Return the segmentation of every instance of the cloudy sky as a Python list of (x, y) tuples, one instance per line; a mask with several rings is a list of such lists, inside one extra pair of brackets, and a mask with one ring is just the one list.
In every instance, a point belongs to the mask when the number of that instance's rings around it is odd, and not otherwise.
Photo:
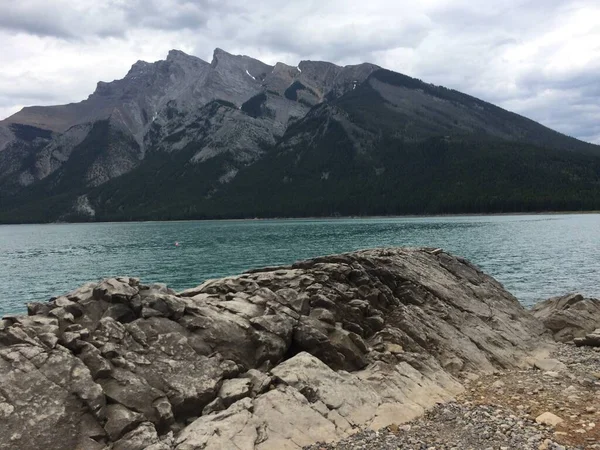
[(328, 60), (342, 65), (368, 61), (431, 82), (463, 91), (529, 117), (557, 130), (590, 142), (600, 143), (600, 2), (596, 0), (375, 0), (267, 0), (251, 2), (246, 0), (0, 0), (0, 118), (6, 117), (26, 105), (60, 104), (82, 100), (93, 91), (97, 82), (122, 78), (135, 61), (164, 59), (169, 49), (176, 48), (210, 61), (214, 47), (220, 47), (232, 53), (249, 55), (270, 63), (282, 61), (292, 65), (303, 59)]

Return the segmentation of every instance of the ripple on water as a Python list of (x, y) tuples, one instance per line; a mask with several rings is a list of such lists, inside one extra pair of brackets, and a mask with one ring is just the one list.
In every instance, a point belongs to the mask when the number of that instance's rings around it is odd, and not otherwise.
[(600, 295), (600, 215), (556, 215), (354, 219), (119, 223), (0, 226), (0, 314), (24, 311), (24, 302), (41, 301), (69, 291), (87, 281), (118, 275), (138, 276), (146, 282), (165, 282), (177, 290), (194, 286), (206, 279), (235, 274), (253, 267), (288, 264), (299, 259), (372, 247), (393, 246), (436, 246), (466, 257), (495, 277), (525, 304), (530, 305), (541, 299), (577, 290), (588, 295)]

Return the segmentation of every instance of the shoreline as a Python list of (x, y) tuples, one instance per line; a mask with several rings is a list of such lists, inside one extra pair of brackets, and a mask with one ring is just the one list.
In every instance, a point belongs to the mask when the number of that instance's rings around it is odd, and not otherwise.
[[(600, 363), (597, 349), (590, 347), (577, 347), (564, 343), (556, 343), (549, 356), (553, 359), (540, 360), (554, 363), (559, 370), (550, 371), (532, 367), (517, 369), (501, 370), (491, 375), (461, 380), (466, 390), (449, 402), (438, 405), (412, 421), (403, 424), (397, 423), (376, 431), (364, 427), (352, 436), (332, 443), (321, 442), (308, 446), (303, 450), (372, 450), (410, 448), (435, 448), (446, 449), (465, 448), (478, 449), (513, 448), (537, 450), (583, 450), (600, 448), (600, 429), (596, 425), (600, 416), (597, 406), (600, 399)], [(544, 415), (556, 418), (558, 423), (552, 425), (543, 419)]]
[[(394, 448), (379, 444), (370, 432), (390, 443), (405, 439), (411, 448), (470, 448), (507, 447), (531, 450), (583, 450), (578, 443), (597, 438), (600, 427), (580, 422), (579, 414), (597, 413), (588, 409), (600, 386), (587, 375), (600, 369), (594, 350), (565, 347), (547, 359), (557, 337), (564, 340), (584, 334), (586, 339), (596, 339), (591, 325), (581, 320), (600, 312), (600, 300), (574, 296), (559, 298), (533, 313), (527, 310), (498, 282), (465, 259), (437, 249), (388, 247), (335, 254), (208, 281), (179, 293), (160, 283), (143, 284), (139, 278), (117, 277), (90, 283), (48, 301), (27, 304), (27, 314), (4, 317), (0, 322), (0, 351), (8, 362), (0, 367), (0, 377), (5, 380), (0, 399), (0, 434), (10, 437), (11, 448), (38, 449), (41, 441), (49, 448), (144, 448), (162, 450), (239, 447), (256, 450), (301, 449), (362, 450)], [(563, 309), (581, 311), (581, 316), (569, 319), (557, 330), (549, 328)], [(539, 419), (555, 413), (565, 425), (550, 429)], [(584, 380), (579, 387), (566, 387), (570, 375)], [(57, 405), (67, 413), (47, 414), (48, 404)], [(26, 433), (21, 432), (24, 417), (35, 417)], [(563, 390), (578, 400), (558, 401)], [(548, 380), (540, 377), (550, 372), (557, 374)], [(415, 439), (428, 446), (413, 447)], [(376, 443), (365, 447), (363, 438)]]
[(600, 215), (600, 210), (594, 210), (590, 211), (555, 211), (521, 212), (483, 213), (454, 213), (442, 214), (420, 215), (416, 214), (400, 215), (330, 216), (284, 217), (261, 218), (257, 217), (253, 218), (202, 219), (147, 220), (97, 221), (63, 222), (32, 222), (10, 223), (0, 223), (0, 226), (41, 225), (107, 224), (140, 223), (176, 223), (199, 222), (243, 222), (292, 221), (301, 221), (354, 220), (362, 219), (366, 220), (381, 219), (423, 219), (481, 217), (500, 217), (543, 216), (562, 216), (585, 215)]

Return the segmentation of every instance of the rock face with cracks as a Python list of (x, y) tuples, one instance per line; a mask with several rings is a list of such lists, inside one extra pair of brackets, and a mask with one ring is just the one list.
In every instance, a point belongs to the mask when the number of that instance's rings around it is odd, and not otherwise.
[(600, 328), (600, 300), (593, 298), (586, 298), (579, 294), (570, 294), (551, 298), (535, 305), (532, 309), (534, 316), (542, 321), (545, 327), (549, 329), (553, 334), (555, 340), (562, 342), (569, 342), (576, 338), (582, 338), (587, 334), (594, 332), (595, 329)]
[(574, 339), (575, 345), (580, 346), (585, 346), (600, 347), (600, 327), (591, 333), (587, 334), (583, 337)]
[(163, 285), (143, 285), (135, 278), (117, 278), (89, 284), (49, 302), (28, 304), (28, 316), (5, 317), (0, 323), (0, 440), (0, 449), (214, 449), (297, 449), (315, 442), (343, 438), (359, 427), (377, 428), (413, 419), (439, 402), (447, 401), (464, 389), (457, 377), (493, 372), (498, 369), (524, 366), (547, 340), (542, 324), (523, 308), (500, 284), (465, 260), (434, 249), (377, 249), (317, 258), (284, 267), (260, 269), (206, 283), (178, 294)]

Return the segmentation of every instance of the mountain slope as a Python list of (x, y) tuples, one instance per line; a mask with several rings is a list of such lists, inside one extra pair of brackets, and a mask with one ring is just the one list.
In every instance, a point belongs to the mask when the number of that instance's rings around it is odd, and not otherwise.
[(0, 123), (0, 221), (109, 220), (258, 217), (352, 214), (404, 214), (599, 209), (600, 205), (600, 147), (565, 136), (528, 119), (462, 93), (436, 86), (368, 64), (341, 67), (325, 62), (303, 61), (296, 67), (278, 63), (273, 67), (246, 56), (236, 56), (217, 49), (210, 64), (178, 51), (171, 51), (166, 61), (135, 64), (124, 79), (98, 85), (97, 91), (81, 104), (28, 109)]
[(354, 119), (368, 128), (384, 128), (391, 132), (400, 133), (408, 139), (416, 139), (447, 134), (491, 136), (517, 142), (526, 142), (543, 147), (600, 155), (600, 146), (589, 144), (561, 134), (526, 118), (465, 94), (439, 86), (435, 86), (404, 75), (386, 70), (377, 70), (369, 77), (368, 82), (336, 104), (347, 109)]
[[(203, 128), (204, 124), (198, 122), (198, 111), (216, 99), (241, 109), (249, 100), (258, 96), (265, 96), (255, 134), (263, 135), (266, 128), (269, 135), (266, 139), (272, 141), (283, 134), (289, 122), (303, 117), (311, 106), (322, 101), (325, 95), (340, 95), (350, 87), (348, 80), (363, 81), (377, 66), (366, 64), (344, 68), (327, 63), (303, 62), (294, 68), (281, 64), (270, 66), (247, 56), (232, 55), (220, 49), (216, 49), (211, 63), (175, 50), (170, 51), (166, 60), (153, 63), (138, 61), (122, 80), (116, 80), (110, 83), (99, 82), (95, 92), (80, 103), (48, 107), (28, 107), (0, 123), (0, 192), (3, 197), (9, 196), (34, 183), (40, 182), (57, 170), (68, 160), (75, 147), (82, 142), (94, 123), (107, 120), (137, 142), (140, 154), (137, 163), (121, 165), (121, 172), (110, 170), (108, 178), (98, 178), (88, 175), (91, 187), (132, 169), (144, 160), (146, 151), (158, 148), (168, 151), (185, 147), (196, 136), (187, 132), (188, 126), (195, 122), (191, 129)], [(238, 134), (253, 134), (252, 130), (242, 131), (234, 119), (223, 122), (217, 141), (231, 141)], [(242, 149), (244, 161), (249, 153), (261, 154), (261, 146), (251, 142), (261, 139), (250, 139), (248, 147)], [(291, 85), (295, 85), (302, 93), (294, 98), (284, 95)], [(115, 154), (106, 164), (114, 166), (120, 163), (121, 156)], [(24, 127), (36, 131), (23, 137), (19, 130)], [(31, 138), (34, 133), (46, 136), (45, 140)], [(82, 169), (94, 173), (96, 168), (89, 167)], [(206, 128), (214, 131), (214, 123)], [(212, 150), (208, 148), (205, 153), (210, 154)], [(227, 168), (217, 179), (230, 169)]]

